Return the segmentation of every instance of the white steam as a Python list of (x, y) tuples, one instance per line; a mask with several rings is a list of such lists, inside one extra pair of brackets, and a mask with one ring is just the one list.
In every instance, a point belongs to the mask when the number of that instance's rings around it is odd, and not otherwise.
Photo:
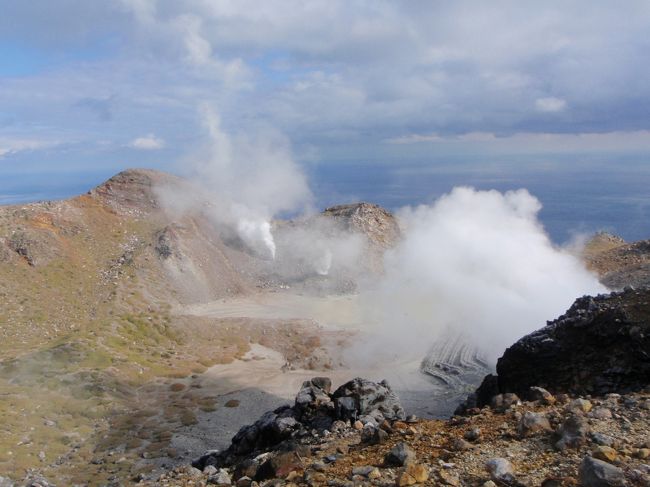
[(320, 275), (325, 276), (329, 274), (332, 264), (332, 260), (333, 256), (332, 251), (328, 248), (324, 248), (321, 255), (314, 260), (314, 265), (316, 273)]
[(398, 247), (385, 256), (385, 275), (376, 288), (364, 295), (368, 317), (377, 323), (380, 346), (392, 354), (404, 354), (422, 357), (438, 336), (450, 332), (463, 335), (493, 360), (502, 354), (506, 347), (565, 311), (578, 296), (606, 291), (576, 257), (552, 244), (536, 217), (542, 205), (525, 190), (511, 191), (504, 194), (494, 191), (482, 191), (461, 187), (442, 197), (434, 205), (402, 210), (398, 215), (405, 228), (404, 239)]
[(271, 230), (271, 226), (268, 221), (260, 220), (251, 220), (241, 217), (237, 223), (237, 231), (240, 237), (247, 246), (253, 250), (259, 255), (265, 258), (275, 259), (276, 251), (276, 245)]
[(193, 170), (193, 179), (206, 190), (212, 203), (210, 215), (218, 225), (230, 227), (247, 247), (263, 258), (274, 259), (276, 252), (276, 247), (271, 230), (271, 219), (280, 212), (306, 208), (310, 204), (312, 197), (305, 176), (293, 158), (289, 142), (278, 132), (269, 130), (250, 135), (231, 136), (222, 130), (219, 115), (210, 106), (203, 106), (200, 111), (209, 140), (199, 152), (191, 156), (190, 163)]

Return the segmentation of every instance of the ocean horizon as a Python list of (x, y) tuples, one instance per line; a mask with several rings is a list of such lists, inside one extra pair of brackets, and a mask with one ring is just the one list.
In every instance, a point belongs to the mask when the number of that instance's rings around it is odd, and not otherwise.
[[(565, 244), (580, 236), (602, 231), (610, 232), (630, 241), (650, 238), (650, 165), (641, 158), (618, 158), (615, 163), (607, 163), (601, 156), (600, 161), (567, 162), (562, 158), (535, 163), (521, 163), (516, 160), (503, 159), (486, 163), (449, 161), (432, 163), (417, 161), (396, 164), (349, 161), (306, 165), (305, 169), (315, 198), (315, 206), (320, 209), (339, 204), (364, 201), (378, 204), (392, 211), (405, 207), (431, 203), (457, 186), (469, 186), (479, 190), (496, 190), (502, 192), (525, 188), (542, 203), (539, 220), (554, 243)], [(4, 175), (0, 182), (0, 205), (13, 205), (39, 201), (64, 199), (85, 193), (115, 174), (117, 170), (105, 170), (59, 174), (42, 174), (37, 178), (20, 174)]]

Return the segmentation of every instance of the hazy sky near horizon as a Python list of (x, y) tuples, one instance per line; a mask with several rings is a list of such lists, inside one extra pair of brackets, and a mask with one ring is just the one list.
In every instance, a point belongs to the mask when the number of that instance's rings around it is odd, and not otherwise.
[(305, 164), (342, 163), (346, 161), (428, 161), (448, 154), (457, 159), (474, 154), (504, 155), (586, 154), (650, 154), (650, 1), (613, 2), (588, 0), (535, 2), (509, 1), (475, 1), (243, 0), (0, 0), (0, 178), (91, 172), (112, 172), (132, 166), (174, 169), (205, 135), (199, 112), (207, 104), (220, 115), (224, 129), (234, 134), (270, 130), (281, 132), (291, 141), (296, 159)]

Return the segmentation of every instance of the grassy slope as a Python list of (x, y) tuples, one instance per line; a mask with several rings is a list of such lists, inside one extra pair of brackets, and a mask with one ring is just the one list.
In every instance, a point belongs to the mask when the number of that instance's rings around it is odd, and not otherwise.
[[(262, 337), (267, 324), (247, 322), (215, 327), (213, 322), (170, 315), (167, 296), (172, 297), (152, 248), (153, 237), (164, 223), (159, 215), (133, 216), (118, 215), (95, 198), (86, 195), (67, 202), (0, 208), (0, 373), (0, 471), (20, 480), (31, 467), (64, 484), (94, 479), (98, 484), (115, 474), (122, 478), (132, 475), (136, 458), (175, 454), (167, 449), (174, 426), (192, 423), (195, 409), (217, 408), (216, 399), (207, 393), (179, 386), (170, 390), (170, 380), (201, 372), (214, 363), (229, 361), (247, 351), (249, 342), (265, 339), (309, 352), (318, 342), (293, 343), (292, 323), (277, 327)], [(151, 282), (157, 282), (159, 286), (152, 299)], [(147, 289), (142, 288), (145, 275)]]

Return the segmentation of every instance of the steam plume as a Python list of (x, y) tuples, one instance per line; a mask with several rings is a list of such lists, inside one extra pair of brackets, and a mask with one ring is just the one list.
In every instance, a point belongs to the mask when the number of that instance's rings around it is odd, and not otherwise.
[(248, 247), (263, 258), (275, 259), (276, 247), (272, 233), (270, 221), (278, 213), (303, 209), (309, 206), (312, 198), (305, 176), (292, 156), (289, 141), (278, 132), (267, 130), (251, 135), (230, 136), (222, 130), (219, 116), (211, 107), (204, 105), (200, 111), (207, 134), (207, 143), (189, 159), (194, 178), (207, 191), (213, 204), (210, 214), (217, 224), (229, 226)]
[(367, 291), (364, 297), (369, 318), (378, 323), (379, 344), (395, 353), (422, 357), (437, 337), (444, 333), (461, 334), (494, 361), (513, 342), (565, 311), (577, 296), (606, 291), (575, 256), (551, 243), (536, 216), (542, 204), (525, 190), (511, 191), (504, 194), (494, 191), (479, 191), (461, 186), (439, 199), (434, 205), (403, 209), (398, 215), (405, 228), (405, 236), (400, 245), (385, 257), (386, 273), (377, 288)]

